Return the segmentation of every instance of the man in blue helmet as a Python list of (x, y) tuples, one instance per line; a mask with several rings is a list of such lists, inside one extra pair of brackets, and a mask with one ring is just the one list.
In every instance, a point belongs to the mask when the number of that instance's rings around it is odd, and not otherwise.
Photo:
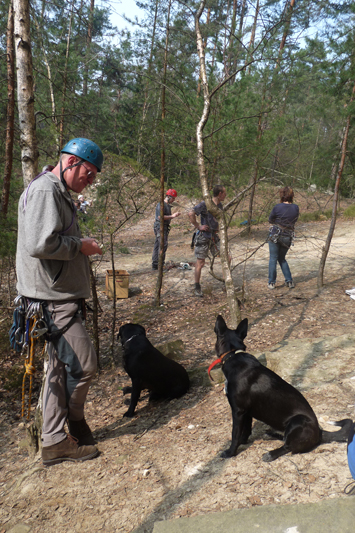
[[(78, 138), (69, 141), (63, 149), (58, 163), (51, 171), (45, 170), (34, 179), (23, 193), (19, 201), (17, 254), (16, 259), (18, 281), (17, 286), (18, 292), (28, 300), (42, 303), (45, 322), (49, 328), (49, 364), (43, 398), (42, 458), (44, 465), (48, 466), (65, 461), (83, 461), (97, 456), (98, 452), (93, 436), (84, 416), (84, 406), (90, 383), (96, 371), (97, 364), (95, 351), (82, 322), (82, 311), (84, 300), (90, 296), (90, 276), (88, 256), (103, 253), (95, 238), (82, 238), (78, 224), (75, 207), (69, 191), (80, 194), (85, 187), (92, 184), (103, 163), (103, 154), (95, 143), (87, 139)], [(69, 428), (69, 435), (64, 429), (66, 421)]]

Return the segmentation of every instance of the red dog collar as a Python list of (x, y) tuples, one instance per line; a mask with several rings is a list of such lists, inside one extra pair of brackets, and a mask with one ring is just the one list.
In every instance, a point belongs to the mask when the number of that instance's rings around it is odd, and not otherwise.
[[(219, 363), (223, 363), (223, 359), (229, 354), (233, 352), (233, 350), (232, 350), (223, 354), (217, 359), (213, 362), (211, 364), (208, 369), (208, 373), (209, 377), (212, 381), (214, 381), (211, 375), (210, 374), (211, 370)], [(234, 352), (235, 354), (241, 352), (245, 351), (243, 350), (238, 350)]]

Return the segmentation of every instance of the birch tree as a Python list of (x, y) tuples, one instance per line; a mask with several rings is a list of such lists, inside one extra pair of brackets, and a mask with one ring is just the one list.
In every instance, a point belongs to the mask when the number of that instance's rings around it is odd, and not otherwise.
[(25, 187), (36, 176), (38, 165), (38, 153), (36, 139), (36, 129), (34, 109), (33, 73), (30, 30), (29, 0), (13, 0), (14, 16), (14, 32), (17, 78), (17, 98), (19, 119), (21, 156), (23, 179)]
[(209, 117), (211, 108), (211, 99), (213, 95), (210, 90), (207, 77), (204, 44), (201, 32), (200, 24), (200, 20), (205, 8), (206, 0), (202, 0), (195, 16), (195, 27), (198, 53), (200, 64), (200, 76), (204, 102), (202, 114), (196, 128), (197, 148), (197, 162), (203, 198), (206, 204), (208, 209), (219, 222), (220, 242), (220, 250), (222, 269), (226, 288), (228, 305), (230, 310), (231, 320), (230, 327), (235, 328), (241, 319), (241, 313), (237, 297), (236, 299), (235, 289), (229, 262), (227, 227), (224, 212), (217, 208), (210, 198), (208, 186), (205, 162), (204, 145), (204, 140), (203, 133)]

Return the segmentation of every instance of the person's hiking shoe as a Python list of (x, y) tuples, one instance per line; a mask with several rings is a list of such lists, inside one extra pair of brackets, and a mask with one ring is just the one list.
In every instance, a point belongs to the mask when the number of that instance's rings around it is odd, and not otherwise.
[(199, 283), (195, 283), (195, 288), (194, 292), (195, 296), (202, 297), (203, 297), (203, 295), (201, 287)]
[(351, 299), (355, 300), (355, 294), (351, 294), (350, 297)]
[(84, 417), (81, 421), (73, 421), (68, 419), (69, 432), (71, 436), (78, 440), (78, 446), (91, 446), (97, 444), (92, 434), (91, 430), (86, 421)]
[(271, 289), (275, 289), (275, 283), (268, 283), (268, 288)]
[(154, 265), (152, 265), (152, 270), (158, 270), (158, 266)]
[(59, 443), (51, 446), (42, 447), (42, 459), (44, 466), (51, 466), (65, 461), (78, 462), (89, 460), (95, 457), (100, 453), (96, 446), (78, 446), (77, 439), (68, 434), (65, 439)]
[(285, 285), (290, 289), (296, 288), (295, 287), (295, 285), (293, 281), (287, 281), (289, 282), (285, 282)]
[(345, 290), (345, 292), (348, 296), (349, 295), (355, 294), (355, 287), (349, 290)]

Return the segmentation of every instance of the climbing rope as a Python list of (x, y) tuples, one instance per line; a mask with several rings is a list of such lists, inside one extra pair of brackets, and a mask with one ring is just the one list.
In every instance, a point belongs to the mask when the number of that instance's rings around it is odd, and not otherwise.
[(33, 376), (36, 370), (34, 364), (35, 350), (37, 339), (32, 337), (32, 333), (34, 330), (36, 322), (35, 318), (31, 318), (29, 326), (29, 342), (24, 362), (25, 370), (22, 383), (22, 412), (21, 416), (24, 417), (25, 415), (25, 393), (26, 377), (29, 376), (28, 408), (27, 417), (27, 421), (30, 417), (31, 405), (31, 401), (33, 382)]

